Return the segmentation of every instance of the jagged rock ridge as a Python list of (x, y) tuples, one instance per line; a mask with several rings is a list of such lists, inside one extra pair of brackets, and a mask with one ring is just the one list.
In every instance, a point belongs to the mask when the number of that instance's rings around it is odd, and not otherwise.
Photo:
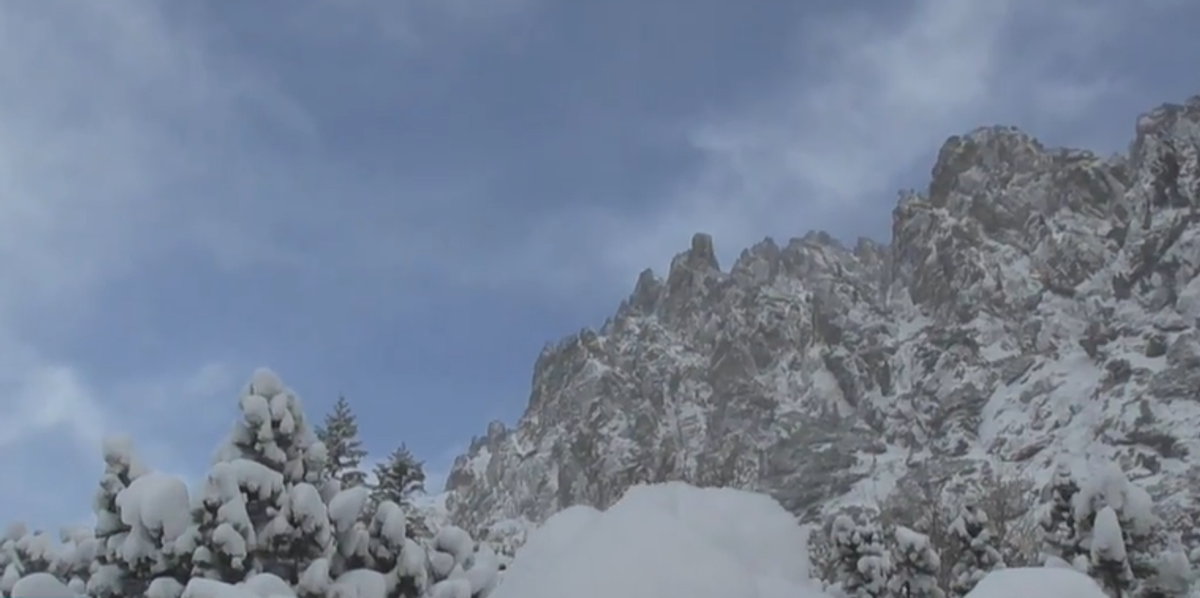
[(689, 250), (675, 257), (664, 280), (645, 270), (628, 299), (599, 331), (584, 330), (543, 351), (536, 363), (528, 407), (513, 429), (496, 422), (457, 459), (447, 482), (448, 504), (456, 520), (474, 528), (513, 517), (538, 521), (571, 504), (609, 505), (636, 482), (673, 480), (767, 490), (798, 515), (812, 515), (836, 503), (877, 495), (916, 464), (968, 472), (986, 462), (1044, 479), (1059, 457), (1099, 454), (1117, 458), (1160, 499), (1193, 514), (1197, 509), (1180, 489), (1200, 479), (1200, 467), (1189, 456), (1200, 448), (1200, 236), (1200, 102), (1200, 95), (1180, 105), (1165, 105), (1139, 118), (1129, 154), (1104, 159), (1086, 151), (1048, 148), (1011, 126), (983, 128), (948, 139), (939, 152), (927, 192), (902, 194), (894, 211), (891, 244), (861, 239), (851, 248), (818, 231), (780, 246), (768, 238), (743, 252), (727, 273), (719, 268), (710, 236), (697, 233)]

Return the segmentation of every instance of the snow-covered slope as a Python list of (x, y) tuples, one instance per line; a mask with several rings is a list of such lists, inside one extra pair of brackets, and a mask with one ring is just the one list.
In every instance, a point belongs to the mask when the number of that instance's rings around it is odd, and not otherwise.
[(885, 245), (862, 239), (848, 248), (824, 233), (810, 233), (781, 246), (768, 239), (744, 251), (729, 270), (719, 269), (710, 236), (697, 234), (663, 279), (646, 270), (616, 314), (598, 331), (584, 330), (546, 349), (537, 361), (528, 408), (512, 429), (495, 422), (456, 462), (448, 480), (447, 505), (457, 523), (476, 529), (497, 521), (539, 521), (572, 504), (609, 507), (634, 483), (677, 480), (766, 491), (797, 515), (812, 516), (840, 502), (874, 499), (917, 465), (968, 474), (985, 462), (1045, 481), (1061, 456), (1111, 456), (1166, 506), (1196, 512), (1180, 488), (1200, 483), (1200, 469), (1189, 456), (1200, 448), (1200, 194), (1200, 96), (1179, 105), (1165, 105), (1139, 118), (1128, 155), (1104, 158), (1085, 151), (1045, 148), (1026, 133), (1007, 127), (982, 128), (948, 140), (940, 150), (927, 191), (902, 195), (894, 211), (892, 240)]

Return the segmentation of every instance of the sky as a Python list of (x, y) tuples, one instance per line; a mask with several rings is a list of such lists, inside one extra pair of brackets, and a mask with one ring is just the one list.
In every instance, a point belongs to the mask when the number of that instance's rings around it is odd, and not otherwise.
[(436, 486), (456, 454), (493, 419), (513, 423), (526, 405), (533, 362), (544, 344), (605, 320), (647, 266), (660, 272), (698, 230), (713, 234), (723, 264), (766, 235), (782, 240), (821, 228), (847, 241), (862, 235), (886, 241), (897, 190), (926, 187), (933, 156), (946, 137), (986, 124), (1016, 124), (1051, 144), (1124, 151), (1138, 113), (1200, 92), (1191, 58), (1200, 48), (1188, 24), (1200, 21), (1200, 4), (1192, 0), (901, 0), (881, 1), (679, 0), (580, 2), (541, 0), (257, 0), (250, 2), (7, 0), (0, 3), (0, 286), (0, 485), (0, 517), (46, 528), (88, 521), (106, 435), (128, 434), (153, 468), (197, 480), (237, 414), (238, 393), (256, 367), (270, 367), (303, 399), (309, 418), (317, 422), (341, 394), (356, 411), (366, 448), (379, 458), (402, 442), (424, 461)]

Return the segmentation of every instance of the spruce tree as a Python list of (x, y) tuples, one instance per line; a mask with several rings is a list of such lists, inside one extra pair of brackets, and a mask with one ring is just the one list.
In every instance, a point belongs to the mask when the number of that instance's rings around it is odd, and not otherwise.
[(965, 596), (991, 571), (1005, 568), (998, 541), (993, 533), (986, 513), (978, 506), (978, 496), (972, 493), (967, 496), (958, 517), (952, 522), (950, 530), (961, 552), (961, 558), (952, 568), (950, 589), (953, 596)]
[(929, 537), (906, 527), (898, 526), (894, 531), (895, 544), (893, 560), (894, 570), (888, 586), (893, 595), (903, 598), (945, 598), (945, 593), (938, 585), (938, 576), (941, 566), (940, 558), (930, 541)]
[(133, 526), (122, 520), (117, 498), (119, 494), (148, 472), (143, 463), (136, 455), (131, 440), (125, 437), (112, 437), (104, 439), (103, 450), (105, 469), (93, 498), (93, 509), (96, 519), (94, 538), (101, 544), (86, 588), (88, 595), (98, 598), (112, 598), (138, 594), (143, 590), (120, 551)]
[(1095, 516), (1090, 550), (1089, 573), (1099, 582), (1108, 594), (1114, 598), (1125, 598), (1135, 595), (1136, 580), (1128, 559), (1123, 532), (1116, 511), (1111, 507), (1105, 506)]
[(883, 535), (877, 523), (871, 520), (855, 521), (851, 516), (844, 514), (839, 516), (832, 522), (831, 537), (837, 557), (836, 581), (840, 584), (843, 594), (849, 598), (880, 598), (887, 595), (892, 569), (890, 557), (883, 544)]
[(343, 489), (365, 485), (366, 474), (360, 467), (367, 453), (362, 447), (362, 443), (358, 436), (357, 420), (346, 399), (340, 396), (334, 406), (332, 412), (325, 417), (324, 424), (316, 428), (316, 435), (325, 445), (327, 453), (327, 470), (329, 477), (338, 481)]
[(1075, 523), (1074, 500), (1080, 489), (1067, 463), (1060, 461), (1050, 485), (1051, 503), (1039, 521), (1043, 560), (1052, 556), (1070, 563), (1074, 562), (1078, 556), (1085, 552), (1081, 547)]
[[(1088, 549), (1087, 556), (1091, 556), (1100, 523), (1098, 517), (1107, 508), (1113, 512), (1122, 541), (1122, 549), (1135, 581), (1135, 589), (1126, 593), (1140, 596), (1143, 583), (1153, 581), (1158, 573), (1158, 561), (1166, 538), (1163, 532), (1161, 519), (1154, 513), (1152, 499), (1144, 489), (1132, 483), (1118, 464), (1112, 461), (1103, 461), (1096, 464), (1091, 476), (1082, 487), (1075, 499), (1077, 529), (1081, 547)], [(1089, 563), (1089, 570), (1096, 571), (1095, 563)], [(1113, 569), (1103, 574), (1109, 576), (1116, 575)], [(1113, 541), (1106, 539), (1105, 545), (1114, 545)], [(1108, 582), (1098, 577), (1101, 583)]]
[(218, 449), (216, 460), (193, 502), (193, 528), (175, 547), (184, 546), (191, 555), (192, 577), (203, 577), (236, 584), (257, 573), (270, 573), (293, 583), (307, 566), (330, 555), (333, 548), (327, 509), (317, 488), (326, 478), (325, 448), (308, 425), (299, 398), (270, 370), (258, 369), (238, 400), (241, 413), (228, 437)]
[(424, 491), (425, 475), (422, 462), (418, 461), (402, 443), (401, 446), (391, 452), (386, 460), (376, 465), (374, 472), (376, 479), (376, 484), (372, 494), (373, 499), (377, 504), (386, 501), (391, 501), (401, 505), (409, 505), (412, 493)]

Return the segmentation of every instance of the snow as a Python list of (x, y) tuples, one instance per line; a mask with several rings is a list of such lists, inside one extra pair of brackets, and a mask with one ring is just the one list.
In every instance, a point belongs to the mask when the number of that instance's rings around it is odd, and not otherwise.
[(1104, 554), (1115, 560), (1122, 560), (1126, 558), (1126, 549), (1119, 521), (1115, 510), (1107, 505), (1096, 514), (1091, 547), (1094, 554)]
[(471, 584), (466, 580), (459, 578), (454, 579), (448, 579), (437, 583), (430, 589), (429, 598), (471, 598), (472, 594)]
[(1153, 501), (1146, 490), (1130, 482), (1123, 470), (1114, 462), (1105, 460), (1092, 463), (1090, 474), (1085, 477), (1080, 492), (1073, 497), (1076, 519), (1084, 519), (1093, 509), (1097, 511), (1104, 507), (1110, 507), (1133, 524), (1131, 532), (1141, 534), (1149, 533), (1159, 521), (1153, 509)]
[(330, 587), (329, 598), (387, 598), (391, 588), (388, 577), (376, 571), (364, 569), (356, 569), (347, 572), (338, 577)]
[(133, 441), (130, 437), (122, 435), (105, 437), (102, 441), (102, 450), (105, 462), (110, 468), (129, 471), (131, 478), (139, 477), (146, 472), (146, 467), (137, 456)]
[(186, 587), (175, 579), (168, 577), (161, 577), (153, 580), (149, 585), (145, 593), (145, 598), (180, 598)]
[(343, 534), (351, 530), (368, 504), (370, 491), (362, 486), (343, 490), (333, 497), (328, 506), (329, 518), (338, 534)]
[(331, 582), (329, 569), (330, 565), (329, 560), (325, 558), (320, 558), (312, 562), (309, 566), (301, 575), (298, 581), (297, 590), (301, 595), (323, 595), (327, 593)]
[(275, 598), (292, 597), (296, 594), (289, 585), (282, 579), (275, 575), (267, 573), (259, 573), (249, 578), (242, 584), (261, 598)]
[(406, 538), (401, 551), (399, 563), (397, 565), (397, 571), (400, 576), (413, 578), (419, 586), (423, 587), (427, 580), (427, 560), (426, 553), (422, 546), (413, 540)]
[(159, 538), (165, 543), (172, 542), (182, 534), (191, 523), (189, 513), (190, 506), (187, 486), (181, 479), (157, 473), (149, 473), (136, 479), (125, 489), (118, 494), (116, 501), (119, 508), (122, 522), (137, 533), (146, 535), (146, 539)]
[(477, 551), (471, 557), (471, 562), (461, 578), (469, 582), (471, 595), (488, 596), (499, 581), (500, 561), (493, 549), (486, 545), (480, 545)]
[(11, 592), (11, 598), (68, 598), (75, 595), (68, 587), (49, 573), (34, 573), (23, 577), (15, 584)]
[(807, 531), (769, 496), (726, 488), (699, 488), (675, 482), (632, 487), (614, 506), (603, 512), (576, 506), (551, 517), (543, 527), (533, 532), (527, 544), (521, 549), (491, 598), (556, 598), (567, 595), (577, 598), (657, 598), (664, 595), (722, 598), (751, 595), (760, 598), (817, 598), (824, 595), (808, 577)]
[(407, 526), (407, 518), (403, 508), (391, 501), (384, 501), (378, 505), (373, 516), (370, 531), (372, 535), (379, 538), (392, 547), (402, 547), (406, 538)]
[(440, 529), (434, 539), (434, 545), (437, 550), (453, 555), (455, 564), (462, 565), (473, 552), (475, 543), (468, 532), (456, 526), (449, 525)]
[(247, 587), (233, 585), (214, 580), (202, 578), (191, 578), (186, 586), (180, 598), (261, 598)]
[(1016, 568), (993, 571), (983, 578), (965, 598), (1108, 598), (1100, 588), (1091, 578), (1073, 569), (1057, 567), (1045, 568)]

